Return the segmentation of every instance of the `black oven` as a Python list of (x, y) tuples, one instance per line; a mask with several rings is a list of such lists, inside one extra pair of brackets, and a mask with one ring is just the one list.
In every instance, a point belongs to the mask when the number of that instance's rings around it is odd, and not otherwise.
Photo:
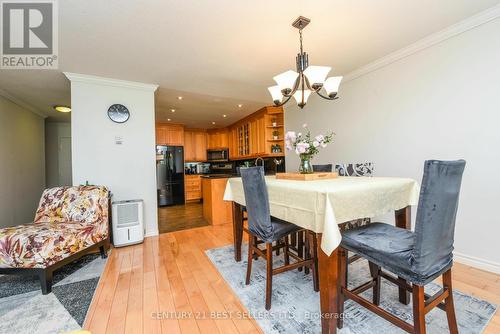
[(229, 159), (228, 153), (228, 149), (218, 149), (214, 150), (207, 150), (207, 161), (210, 162), (227, 162)]

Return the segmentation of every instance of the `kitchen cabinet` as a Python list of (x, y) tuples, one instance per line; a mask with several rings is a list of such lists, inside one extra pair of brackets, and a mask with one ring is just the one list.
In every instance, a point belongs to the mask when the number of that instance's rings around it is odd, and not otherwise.
[(224, 128), (225, 129), (208, 130), (207, 135), (207, 149), (214, 149), (229, 148), (229, 130)]
[(181, 125), (160, 123), (156, 123), (156, 144), (159, 145), (180, 146), (184, 146), (184, 127)]
[(228, 178), (207, 178), (202, 178), (203, 204), (203, 217), (212, 225), (228, 224), (232, 222), (232, 206), (231, 202), (225, 201), (223, 199)]
[(284, 156), (284, 116), (282, 107), (265, 107), (251, 115), (237, 122), (229, 127), (229, 137), (230, 157), (232, 160), (245, 159), (260, 157)]
[(207, 160), (206, 152), (207, 148), (207, 134), (205, 130), (191, 129), (186, 129), (184, 133), (184, 160), (187, 162), (203, 162)]
[(185, 201), (194, 201), (201, 200), (202, 198), (202, 184), (201, 175), (185, 175)]

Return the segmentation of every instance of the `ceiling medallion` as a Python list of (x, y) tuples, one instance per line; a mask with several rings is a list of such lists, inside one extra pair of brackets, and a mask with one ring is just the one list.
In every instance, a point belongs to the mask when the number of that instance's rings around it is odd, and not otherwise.
[[(333, 100), (337, 99), (338, 88), (343, 77), (341, 76), (326, 78), (332, 67), (324, 66), (309, 66), (308, 54), (303, 51), (302, 34), (302, 30), (310, 23), (310, 19), (300, 16), (291, 25), (299, 30), (300, 44), (300, 52), (296, 57), (296, 65), (297, 71), (289, 70), (274, 77), (273, 78), (278, 85), (267, 88), (271, 95), (276, 106), (281, 106), (288, 102), (293, 96), (301, 110), (306, 104), (308, 99), (312, 92), (316, 93), (323, 98), (329, 100)], [(326, 91), (326, 96), (321, 92), (322, 88)]]

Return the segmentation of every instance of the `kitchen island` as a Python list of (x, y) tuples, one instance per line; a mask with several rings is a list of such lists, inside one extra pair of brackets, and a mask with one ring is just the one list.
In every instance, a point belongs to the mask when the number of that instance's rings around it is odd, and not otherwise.
[(203, 217), (212, 225), (217, 225), (229, 223), (232, 223), (232, 206), (231, 202), (224, 201), (223, 197), (227, 182), (227, 181), (231, 175), (208, 175), (204, 176), (201, 176), (202, 181), (203, 203)]

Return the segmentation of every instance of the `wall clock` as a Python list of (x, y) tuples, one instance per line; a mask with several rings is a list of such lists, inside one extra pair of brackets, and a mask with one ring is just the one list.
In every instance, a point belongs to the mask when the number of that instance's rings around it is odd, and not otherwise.
[(121, 104), (112, 104), (108, 109), (108, 116), (113, 122), (120, 123), (124, 123), (129, 119), (130, 115), (128, 108)]

